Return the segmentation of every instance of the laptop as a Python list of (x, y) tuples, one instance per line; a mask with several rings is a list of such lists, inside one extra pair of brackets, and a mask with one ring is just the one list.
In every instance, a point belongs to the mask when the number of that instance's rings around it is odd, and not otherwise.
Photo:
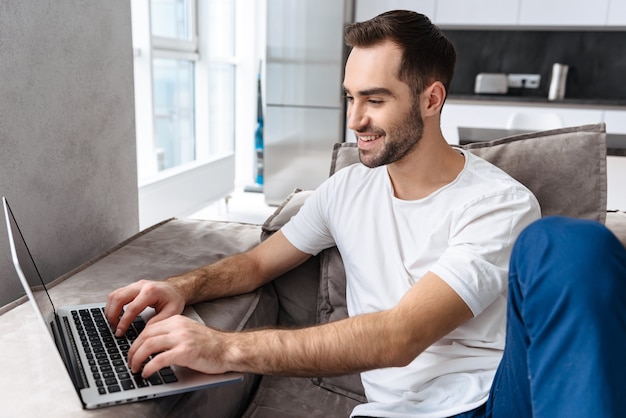
[(41, 322), (52, 339), (72, 381), (85, 409), (93, 409), (182, 393), (209, 387), (242, 381), (243, 373), (228, 373), (217, 375), (208, 375), (184, 367), (174, 366), (164, 368), (147, 379), (143, 379), (140, 375), (133, 375), (128, 367), (126, 357), (128, 349), (154, 312), (150, 307), (136, 318), (126, 335), (120, 338), (116, 338), (104, 316), (104, 303), (69, 306), (56, 306), (41, 276), (6, 198), (2, 197), (12, 259), (19, 279)]

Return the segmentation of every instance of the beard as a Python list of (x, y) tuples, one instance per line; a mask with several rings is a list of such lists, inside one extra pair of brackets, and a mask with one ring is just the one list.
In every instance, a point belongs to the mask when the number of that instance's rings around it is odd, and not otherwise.
[[(359, 129), (379, 135), (383, 135), (383, 145), (376, 150), (365, 150), (359, 149), (359, 156), (361, 163), (368, 167), (372, 168), (393, 163), (400, 160), (413, 150), (423, 136), (424, 126), (419, 107), (417, 103), (413, 103), (406, 117), (396, 124), (390, 127), (388, 131), (372, 126), (367, 126)], [(354, 135), (358, 136), (357, 130)]]

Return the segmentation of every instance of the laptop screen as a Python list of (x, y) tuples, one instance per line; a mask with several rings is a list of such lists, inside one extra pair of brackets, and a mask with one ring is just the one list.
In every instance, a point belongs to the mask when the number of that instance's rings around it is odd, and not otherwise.
[(54, 336), (51, 327), (51, 323), (54, 319), (55, 310), (42, 278), (26, 243), (12, 211), (6, 199), (3, 197), (3, 204), (8, 233), (12, 259), (17, 273), (26, 292), (30, 292), (32, 296), (31, 300), (36, 301), (35, 311), (38, 308), (39, 313), (51, 335)]

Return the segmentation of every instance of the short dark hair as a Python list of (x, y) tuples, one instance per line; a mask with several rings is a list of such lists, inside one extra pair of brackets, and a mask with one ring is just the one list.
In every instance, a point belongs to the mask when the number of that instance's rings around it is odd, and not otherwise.
[(398, 78), (410, 86), (415, 99), (433, 82), (440, 81), (448, 91), (453, 76), (456, 59), (456, 52), (454, 46), (444, 35), (438, 27), (431, 22), (429, 18), (422, 14), (416, 12), (403, 10), (396, 10), (383, 13), (369, 20), (351, 24), (346, 27), (344, 35), (345, 43), (350, 47), (370, 47), (389, 39), (404, 49), (401, 64), (399, 71)]

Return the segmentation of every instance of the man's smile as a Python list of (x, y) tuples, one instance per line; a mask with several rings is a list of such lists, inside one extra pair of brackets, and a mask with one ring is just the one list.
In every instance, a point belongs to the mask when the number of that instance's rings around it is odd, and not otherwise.
[(377, 139), (381, 137), (383, 135), (362, 135), (364, 136), (358, 135), (359, 140), (360, 140), (364, 142), (369, 142)]

